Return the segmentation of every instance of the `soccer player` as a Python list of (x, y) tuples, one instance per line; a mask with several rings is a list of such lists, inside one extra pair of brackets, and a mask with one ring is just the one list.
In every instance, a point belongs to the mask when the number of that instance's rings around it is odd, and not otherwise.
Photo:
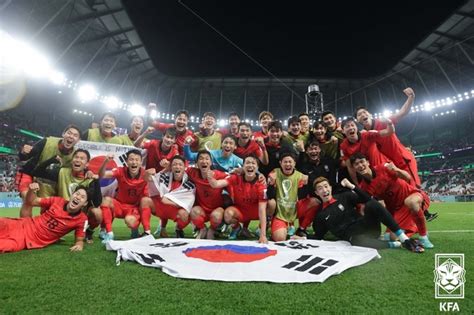
[[(178, 147), (178, 151), (180, 155), (184, 155), (183, 148), (186, 138), (190, 136), (194, 137), (193, 132), (187, 128), (188, 123), (189, 119), (189, 113), (185, 110), (178, 110), (175, 115), (175, 123), (173, 124), (162, 123), (157, 120), (154, 120), (151, 125), (157, 130), (163, 133), (170, 127), (176, 127), (176, 143)], [(150, 111), (156, 110), (156, 104), (150, 103), (148, 106)]]
[(237, 145), (234, 151), (234, 154), (243, 159), (247, 156), (252, 155), (256, 156), (260, 161), (264, 165), (268, 164), (268, 153), (267, 153), (263, 138), (257, 138), (254, 140), (251, 139), (252, 133), (251, 125), (246, 122), (241, 122), (238, 126), (238, 132), (239, 136), (237, 140)]
[(170, 164), (171, 158), (178, 154), (178, 148), (175, 144), (177, 131), (175, 127), (171, 127), (167, 129), (164, 133), (162, 140), (149, 140), (143, 143), (142, 142), (146, 135), (151, 133), (154, 129), (153, 127), (149, 127), (137, 140), (135, 143), (135, 146), (140, 147), (147, 150), (146, 169), (154, 168), (156, 172), (160, 172), (162, 170), (167, 168)]
[(229, 129), (225, 128), (219, 128), (219, 132), (224, 136), (229, 134), (238, 137), (238, 126), (241, 121), (240, 117), (236, 112), (232, 112), (228, 115), (228, 119)]
[(339, 146), (342, 141), (336, 137), (331, 135), (325, 123), (320, 121), (314, 122), (312, 132), (310, 136), (309, 143), (315, 140), (318, 142), (321, 149), (321, 155), (332, 159), (338, 161), (340, 158), (340, 151)]
[(304, 112), (305, 113), (300, 113), (298, 116), (299, 119), (301, 124), (301, 134), (304, 136), (308, 137), (310, 132), (310, 119), (308, 113)]
[(259, 169), (262, 174), (267, 177), (270, 172), (276, 168), (280, 167), (279, 160), (280, 162), (280, 153), (283, 151), (289, 152), (290, 151), (296, 153), (293, 146), (287, 142), (284, 142), (283, 133), (283, 129), (282, 124), (278, 121), (271, 121), (268, 125), (268, 134), (264, 141), (266, 149), (268, 156), (268, 165), (260, 165)]
[[(185, 158), (176, 154), (171, 160), (171, 171), (164, 170), (159, 173), (155, 174), (153, 170), (147, 173), (146, 179), (148, 182), (150, 197), (143, 198), (141, 204), (141, 219), (145, 234), (151, 234), (150, 229), (150, 219), (152, 213), (163, 221), (172, 220), (176, 222), (176, 238), (184, 238), (184, 228), (190, 223), (189, 213), (195, 201), (195, 186), (193, 182), (189, 180), (185, 170)], [(166, 229), (161, 229), (161, 237), (167, 237)]]
[(293, 116), (288, 119), (288, 135), (284, 137), (285, 141), (288, 142), (293, 145), (298, 152), (303, 152), (304, 150), (304, 146), (307, 141), (309, 137), (309, 133), (305, 135), (301, 133), (301, 123), (298, 117), (297, 116)]
[(343, 133), (346, 137), (340, 145), (341, 153), (341, 157), (345, 166), (346, 166), (352, 181), (357, 184), (358, 183), (356, 173), (349, 159), (354, 153), (359, 152), (368, 157), (371, 164), (375, 166), (388, 162), (388, 158), (380, 152), (376, 144), (377, 138), (389, 136), (394, 133), (394, 128), (393, 124), (389, 119), (387, 122), (387, 128), (379, 131), (359, 132), (355, 119), (351, 117), (349, 117), (342, 122)]
[[(212, 161), (212, 167), (217, 170), (225, 172), (229, 172), (236, 168), (240, 168), (243, 164), (243, 160), (237, 156), (233, 153), (236, 147), (237, 142), (237, 138), (232, 135), (225, 135), (221, 145), (221, 149), (215, 150), (210, 150)], [(198, 153), (191, 151), (189, 144), (184, 144), (184, 155), (187, 160), (191, 162), (196, 162)], [(192, 138), (189, 138), (188, 141), (192, 143)]]
[[(16, 176), (16, 181), (18, 184), (18, 190), (22, 199), (25, 200), (29, 185), (33, 180), (32, 174), (37, 165), (53, 157), (59, 156), (61, 159), (64, 166), (69, 166), (71, 162), (75, 145), (80, 141), (81, 130), (76, 125), (69, 125), (63, 130), (62, 138), (48, 137), (41, 140), (32, 146), (24, 145), (19, 155), (20, 161), (26, 161), (26, 163), (18, 172)], [(55, 188), (45, 183), (40, 185), (39, 197), (47, 197), (55, 195)], [(32, 207), (28, 206), (24, 201), (20, 211), (20, 217), (32, 217)]]
[(280, 155), (280, 167), (271, 172), (268, 177), (268, 210), (269, 214), (275, 214), (271, 224), (272, 238), (275, 241), (282, 241), (286, 240), (289, 226), (299, 217), (300, 226), (303, 230), (312, 222), (305, 219), (305, 213), (302, 211), (297, 211), (296, 207), (298, 199), (302, 199), (306, 196), (304, 186), (307, 184), (308, 176), (301, 173), (295, 169), (296, 163), (296, 158), (294, 154), (290, 152), (285, 152)]
[(334, 136), (339, 139), (342, 140), (344, 139), (344, 135), (342, 131), (342, 129), (339, 123), (338, 123), (334, 113), (331, 111), (324, 111), (321, 115), (321, 119), (326, 125), (329, 132), (331, 132), (331, 135)]
[[(102, 198), (98, 176), (87, 170), (88, 163), (90, 159), (90, 155), (89, 151), (82, 149), (76, 149), (73, 155), (72, 162), (70, 167), (54, 167), (61, 162), (60, 158), (54, 157), (37, 166), (34, 172), (34, 177), (39, 178), (46, 179), (52, 182), (56, 183), (57, 196), (61, 197), (66, 200), (70, 200), (72, 194), (76, 187), (81, 186), (88, 189), (89, 201), (90, 206), (87, 210), (87, 212), (89, 226), (86, 231), (86, 239), (87, 243), (93, 243), (92, 235), (95, 228), (102, 222), (102, 213), (100, 207)], [(43, 207), (40, 212), (44, 212)]]
[(266, 111), (262, 111), (259, 115), (259, 122), (261, 127), (261, 131), (254, 132), (253, 136), (256, 138), (260, 137), (264, 139), (268, 137), (269, 126), (268, 128), (269, 123), (273, 121), (273, 114), (270, 112)]
[(216, 124), (216, 117), (214, 113), (210, 112), (203, 113), (203, 116), (201, 122), (201, 128), (199, 132), (194, 134), (195, 140), (191, 146), (195, 151), (206, 150), (211, 150), (220, 149), (222, 138), (222, 134), (215, 130)]
[[(378, 249), (390, 247), (395, 248), (402, 245), (409, 250), (421, 254), (424, 250), (423, 246), (416, 241), (408, 237), (399, 226), (388, 211), (377, 201), (370, 198), (368, 194), (361, 190), (351, 183), (345, 178), (341, 181), (341, 185), (351, 190), (333, 196), (332, 192), (332, 188), (327, 179), (323, 177), (320, 177), (315, 180), (314, 185), (315, 192), (321, 199), (323, 203), (314, 220), (313, 227), (316, 239), (323, 239), (327, 232), (331, 232), (335, 237), (350, 242), (352, 245), (370, 247)], [(385, 225), (397, 235), (401, 242), (386, 242), (379, 240), (381, 223)], [(356, 210), (357, 203), (365, 203), (364, 214), (362, 217)]]
[(361, 189), (366, 191), (371, 195), (379, 199), (384, 201), (386, 207), (394, 217), (398, 224), (404, 229), (405, 233), (409, 235), (418, 232), (420, 236), (420, 242), (426, 248), (432, 248), (434, 247), (428, 238), (427, 233), (426, 223), (423, 211), (429, 207), (430, 201), (427, 194), (409, 183), (411, 179), (410, 175), (405, 171), (395, 166), (392, 162), (372, 167), (364, 154), (356, 153), (351, 158), (351, 162), (357, 172), (362, 178), (360, 185)]
[(116, 118), (114, 114), (110, 112), (106, 112), (101, 118), (99, 128), (93, 128), (89, 129), (82, 135), (82, 139), (87, 141), (98, 142), (102, 142), (116, 144), (123, 144), (123, 140), (114, 133), (114, 129), (116, 128)]
[[(413, 155), (400, 141), (395, 133), (394, 133), (388, 137), (378, 138), (376, 141), (380, 151), (391, 159), (396, 166), (406, 171), (410, 174), (413, 186), (421, 187), (421, 182), (418, 173), (418, 169), (415, 157)], [(380, 119), (373, 119), (371, 113), (364, 107), (357, 107), (355, 114), (358, 122), (362, 124), (365, 130), (384, 130), (387, 126), (387, 122)], [(407, 97), (407, 100), (402, 107), (399, 112), (392, 115), (388, 118), (396, 125), (404, 116), (408, 114), (414, 101), (415, 97), (414, 91), (410, 88), (403, 90), (403, 91)]]
[(138, 138), (141, 134), (142, 130), (144, 126), (144, 120), (143, 116), (136, 115), (131, 118), (130, 131), (128, 134), (126, 134), (118, 136), (120, 138), (123, 145), (134, 146), (134, 143)]
[(226, 178), (221, 180), (216, 180), (209, 171), (208, 180), (212, 188), (217, 188), (232, 187), (234, 204), (226, 208), (224, 214), (224, 219), (225, 223), (232, 226), (232, 230), (228, 238), (232, 240), (236, 240), (242, 228), (241, 223), (248, 223), (252, 220), (260, 220), (260, 232), (259, 243), (267, 243), (266, 232), (266, 228), (267, 224), (266, 220), (267, 214), (266, 185), (259, 181), (257, 174), (259, 160), (254, 156), (250, 155), (244, 158), (243, 171), (242, 175), (233, 174)]
[(126, 167), (119, 167), (112, 170), (105, 170), (106, 163), (113, 159), (113, 154), (109, 154), (106, 158), (99, 172), (100, 178), (115, 178), (118, 183), (118, 191), (116, 197), (114, 198), (108, 196), (104, 197), (101, 207), (103, 219), (102, 224), (106, 231), (101, 231), (101, 236), (104, 243), (114, 239), (114, 235), (112, 229), (112, 223), (114, 218), (124, 218), (125, 223), (132, 231), (136, 231), (140, 222), (140, 215), (139, 208), (140, 202), (144, 197), (148, 196), (147, 183), (144, 179), (144, 175), (145, 171), (142, 167), (142, 157), (140, 151), (136, 149), (132, 149), (126, 153)]
[(84, 187), (78, 186), (73, 193), (69, 202), (60, 197), (40, 198), (35, 194), (39, 191), (39, 183), (30, 183), (25, 202), (32, 206), (40, 206), (49, 209), (40, 215), (32, 218), (0, 218), (0, 253), (20, 251), (26, 249), (35, 249), (45, 247), (56, 242), (62, 237), (71, 231), (75, 229), (75, 244), (69, 249), (72, 251), (82, 251), (84, 242), (85, 229), (87, 225), (87, 216), (81, 211), (87, 206), (88, 198), (87, 191)]
[[(222, 188), (216, 189), (212, 188), (208, 180), (208, 176), (213, 176), (216, 180), (223, 179), (227, 176), (225, 173), (215, 170), (211, 172), (212, 158), (210, 152), (205, 150), (198, 151), (196, 167), (188, 168), (186, 172), (196, 187), (196, 202), (190, 213), (191, 221), (199, 231), (197, 238), (200, 239), (213, 239), (215, 231), (219, 228), (223, 220), (224, 210), (223, 206), (224, 200), (222, 194)], [(207, 230), (205, 223), (210, 220), (210, 228)], [(209, 171), (212, 175), (207, 175)]]

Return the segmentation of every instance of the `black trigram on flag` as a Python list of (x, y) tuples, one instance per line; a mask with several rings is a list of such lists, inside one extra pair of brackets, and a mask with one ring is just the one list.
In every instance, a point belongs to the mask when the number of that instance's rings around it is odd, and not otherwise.
[(152, 264), (158, 262), (164, 262), (165, 260), (160, 256), (156, 254), (144, 254), (136, 252), (131, 252), (135, 255), (141, 257), (141, 258), (144, 262), (148, 264)]
[(297, 259), (281, 267), (283, 268), (290, 269), (295, 271), (304, 272), (308, 272), (311, 274), (318, 275), (328, 268), (338, 263), (338, 261), (332, 259), (328, 259), (324, 261), (326, 259), (317, 256), (307, 255), (302, 255)]
[(127, 158), (125, 153), (121, 155), (118, 157), (118, 158), (122, 164), (122, 166), (126, 166), (126, 160)]

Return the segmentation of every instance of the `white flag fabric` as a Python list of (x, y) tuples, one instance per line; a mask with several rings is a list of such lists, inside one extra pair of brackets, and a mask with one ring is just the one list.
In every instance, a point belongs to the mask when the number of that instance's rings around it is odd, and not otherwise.
[(323, 282), (333, 275), (337, 275), (350, 268), (361, 265), (380, 257), (376, 249), (352, 246), (348, 242), (342, 241), (291, 240), (283, 242), (271, 242), (267, 244), (260, 244), (255, 241), (227, 241), (184, 239), (156, 239), (152, 236), (125, 241), (112, 241), (106, 244), (107, 250), (117, 251), (117, 265), (121, 260), (134, 261), (144, 266), (159, 268), (168, 275), (179, 278), (225, 281), (260, 281), (280, 283), (290, 283)]

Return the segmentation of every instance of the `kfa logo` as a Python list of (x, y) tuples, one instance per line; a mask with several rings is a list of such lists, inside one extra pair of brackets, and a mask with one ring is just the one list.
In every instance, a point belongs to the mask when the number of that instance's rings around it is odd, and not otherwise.
[[(464, 254), (436, 254), (435, 257), (434, 281), (435, 285), (435, 299), (460, 299), (464, 298), (464, 285), (466, 281), (465, 276), (466, 271), (464, 267)], [(439, 302), (439, 312), (456, 311), (460, 311), (459, 306), (457, 302)]]
[(331, 259), (327, 259), (316, 256), (308, 255), (302, 255), (297, 259), (281, 267), (288, 269), (300, 272), (307, 272), (314, 275), (319, 275), (327, 269), (337, 264), (338, 261)]
[(465, 277), (464, 260), (464, 254), (435, 254), (435, 261), (434, 277), (435, 287), (435, 298), (439, 299), (444, 298), (457, 298), (461, 299), (464, 298), (464, 285), (466, 281)]

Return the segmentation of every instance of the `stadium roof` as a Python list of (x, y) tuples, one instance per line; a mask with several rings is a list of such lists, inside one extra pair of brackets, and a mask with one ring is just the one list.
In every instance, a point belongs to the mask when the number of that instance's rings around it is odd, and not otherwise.
[[(435, 22), (436, 27), (390, 69), (382, 74), (362, 78), (304, 77), (280, 76), (244, 77), (227, 76), (215, 77), (185, 77), (166, 75), (156, 67), (141, 37), (131, 20), (128, 11), (120, 0), (60, 0), (46, 1), (37, 0), (33, 1), (4, 1), (0, 6), (0, 27), (10, 33), (30, 40), (53, 56), (55, 61), (75, 82), (94, 82), (104, 94), (113, 92), (124, 98), (140, 102), (156, 101), (166, 111), (171, 112), (183, 107), (199, 115), (211, 109), (223, 117), (230, 111), (238, 111), (244, 116), (255, 118), (261, 110), (269, 109), (281, 118), (304, 110), (304, 96), (308, 85), (317, 83), (324, 95), (325, 107), (344, 115), (351, 114), (355, 106), (362, 105), (377, 109), (389, 107), (398, 108), (405, 99), (401, 91), (406, 86), (413, 86), (417, 93), (417, 100), (421, 101), (454, 95), (472, 89), (474, 85), (472, 71), (474, 54), (472, 37), (474, 33), (474, 1), (464, 1), (443, 21)], [(403, 21), (414, 28), (425, 23), (422, 19)], [(315, 17), (321, 16), (325, 12), (316, 12)], [(384, 47), (388, 54), (391, 47)], [(126, 1), (128, 6), (134, 3)], [(344, 25), (348, 29), (352, 25)]]

